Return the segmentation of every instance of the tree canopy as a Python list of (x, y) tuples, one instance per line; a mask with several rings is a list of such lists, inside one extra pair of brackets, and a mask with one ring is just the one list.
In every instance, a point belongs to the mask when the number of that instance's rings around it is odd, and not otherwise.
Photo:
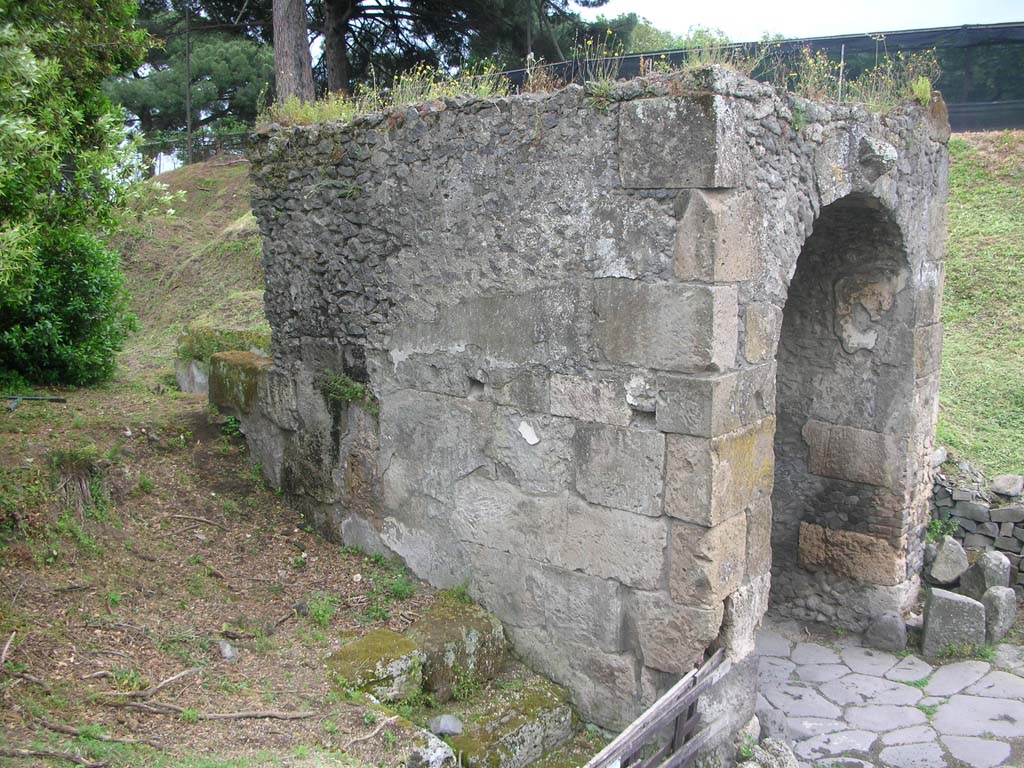
[(131, 171), (118, 152), (123, 140), (122, 115), (102, 93), (102, 80), (137, 64), (145, 48), (145, 34), (133, 28), (134, 0), (0, 0), (0, 374), (42, 382), (90, 383), (113, 372), (115, 354), (131, 326), (117, 257), (101, 243), (95, 232), (111, 222)]

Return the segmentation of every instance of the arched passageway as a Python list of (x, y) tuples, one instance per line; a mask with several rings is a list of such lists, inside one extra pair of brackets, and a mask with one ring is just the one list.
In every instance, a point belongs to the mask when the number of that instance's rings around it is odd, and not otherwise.
[(785, 303), (777, 360), (777, 428), (775, 438), (776, 465), (773, 498), (773, 598), (800, 618), (825, 618), (845, 625), (857, 624), (857, 606), (844, 605), (841, 588), (853, 584), (893, 587), (907, 581), (907, 527), (913, 471), (909, 458), (914, 428), (914, 305), (911, 274), (900, 228), (877, 199), (854, 193), (823, 208), (800, 254)]

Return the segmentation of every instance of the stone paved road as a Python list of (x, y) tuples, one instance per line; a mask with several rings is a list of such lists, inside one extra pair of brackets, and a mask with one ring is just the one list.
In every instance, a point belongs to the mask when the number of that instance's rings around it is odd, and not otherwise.
[(797, 622), (766, 621), (757, 639), (761, 693), (758, 702), (759, 716), (776, 709), (786, 718), (802, 768), (967, 768), (1024, 767), (1024, 647), (1005, 644), (998, 646), (993, 663), (969, 660), (934, 667), (914, 655), (898, 656), (862, 647), (859, 637), (814, 635)]

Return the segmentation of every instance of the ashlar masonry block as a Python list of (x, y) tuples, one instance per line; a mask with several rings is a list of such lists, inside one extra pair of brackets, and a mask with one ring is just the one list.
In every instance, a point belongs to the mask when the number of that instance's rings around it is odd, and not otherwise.
[(632, 597), (629, 612), (629, 619), (634, 627), (639, 641), (643, 664), (648, 667), (675, 674), (686, 674), (702, 656), (705, 650), (718, 635), (722, 623), (724, 608), (722, 601), (706, 606), (676, 603), (671, 596), (663, 592), (636, 592)]
[(739, 515), (710, 528), (676, 521), (672, 527), (669, 572), (669, 587), (673, 600), (680, 604), (709, 607), (719, 604), (743, 582), (745, 571), (746, 547), (746, 516)]
[(595, 280), (594, 297), (595, 324), (594, 338), (597, 348), (610, 363), (642, 366), (666, 371), (693, 372), (728, 369), (734, 365), (738, 338), (737, 295), (734, 287), (722, 286), (685, 285), (672, 283), (645, 283), (627, 279), (610, 278)]
[(704, 437), (715, 437), (736, 430), (775, 414), (775, 364), (769, 363), (760, 366), (718, 374), (686, 376), (663, 373), (657, 377), (657, 397), (656, 424), (660, 431)]
[(901, 474), (899, 470), (902, 454), (897, 436), (851, 427), (832, 424), (812, 419), (807, 422), (802, 431), (803, 437), (808, 446), (809, 469), (812, 474), (893, 489)]
[(675, 274), (679, 280), (717, 283), (749, 280), (759, 273), (763, 235), (762, 216), (751, 193), (712, 189), (694, 189), (681, 192), (677, 201), (678, 222), (674, 254)]
[(774, 418), (766, 418), (749, 427), (714, 438), (703, 438), (670, 434), (666, 436), (665, 513), (672, 517), (706, 527), (715, 526), (742, 513), (749, 506), (770, 497), (774, 480)]
[(744, 172), (744, 161), (747, 155), (743, 131), (736, 128), (731, 110), (726, 99), (719, 95), (701, 94), (685, 97), (664, 97), (638, 100), (622, 104), (619, 113), (619, 160), (622, 185), (627, 188), (721, 188), (737, 186)]

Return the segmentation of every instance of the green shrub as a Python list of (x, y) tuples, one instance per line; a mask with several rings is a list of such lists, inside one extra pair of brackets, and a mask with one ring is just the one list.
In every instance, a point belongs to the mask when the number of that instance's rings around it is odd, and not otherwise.
[(29, 274), (22, 276), (31, 286), (24, 289), (0, 293), (0, 369), (15, 370), (28, 380), (43, 384), (65, 383), (79, 385), (92, 384), (109, 378), (114, 371), (117, 354), (129, 332), (136, 328), (135, 318), (129, 312), (124, 276), (117, 255), (81, 226), (41, 232)]

